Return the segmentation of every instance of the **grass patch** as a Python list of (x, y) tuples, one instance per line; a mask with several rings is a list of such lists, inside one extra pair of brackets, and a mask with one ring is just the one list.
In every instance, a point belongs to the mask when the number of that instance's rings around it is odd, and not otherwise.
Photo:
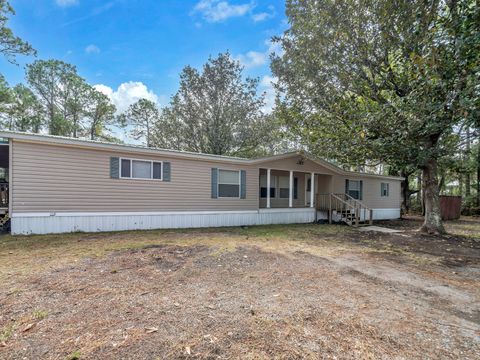
[(13, 333), (15, 328), (14, 324), (11, 324), (6, 326), (1, 330), (0, 335), (0, 342), (7, 342), (11, 337)]
[(78, 351), (75, 351), (70, 354), (66, 357), (66, 360), (80, 360), (81, 358), (81, 352), (77, 350)]
[(102, 233), (79, 233), (44, 235), (16, 236), (6, 235), (0, 239), (0, 280), (6, 276), (11, 275), (21, 276), (44, 269), (73, 263), (87, 257), (101, 257), (113, 251), (139, 249), (147, 246), (165, 244), (173, 244), (181, 246), (202, 245), (217, 247), (218, 254), (234, 250), (239, 246), (245, 245), (258, 246), (268, 251), (280, 251), (286, 253), (293, 251), (305, 251), (306, 243), (343, 235), (353, 230), (345, 226), (306, 224), (296, 224), (294, 225), (281, 225), (238, 227), (219, 228), (185, 229), (112, 232)]
[(33, 318), (36, 320), (41, 320), (47, 317), (48, 316), (48, 312), (44, 310), (35, 310), (32, 314)]
[[(284, 225), (254, 226), (239, 227), (188, 229), (170, 229), (100, 233), (78, 233), (49, 235), (15, 236), (6, 235), (0, 238), (0, 281), (10, 278), (14, 287), (13, 276), (24, 276), (47, 269), (57, 268), (80, 261), (89, 257), (102, 257), (111, 252), (144, 248), (150, 246), (167, 245), (190, 246), (200, 245), (214, 248), (211, 256), (219, 256), (224, 253), (234, 251), (241, 246), (254, 246), (266, 251), (279, 253), (288, 256), (294, 256), (296, 252), (305, 252), (318, 256), (333, 256), (339, 252), (350, 251), (386, 253), (393, 255), (406, 256), (417, 262), (433, 261), (432, 257), (422, 255), (407, 245), (391, 244), (382, 237), (360, 233), (354, 228), (339, 225), (297, 224)], [(480, 221), (461, 221), (445, 223), (451, 233), (475, 239), (480, 236)]]

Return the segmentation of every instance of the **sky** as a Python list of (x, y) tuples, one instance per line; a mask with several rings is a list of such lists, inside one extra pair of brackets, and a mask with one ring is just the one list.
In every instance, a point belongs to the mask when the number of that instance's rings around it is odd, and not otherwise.
[[(77, 66), (78, 73), (99, 90), (109, 95), (120, 112), (141, 97), (156, 101), (160, 106), (166, 105), (178, 87), (180, 70), (187, 65), (199, 68), (206, 62), (209, 56), (228, 51), (245, 66), (245, 75), (260, 78), (259, 91), (267, 91), (266, 111), (272, 106), (274, 97), (271, 82), (274, 81), (269, 68), (269, 53), (277, 50), (270, 42), (272, 36), (281, 34), (287, 27), (284, 12), (284, 1), (271, 0), (9, 0), (16, 12), (8, 23), (16, 35), (29, 42), (38, 52), (37, 59), (58, 59)], [(13, 65), (0, 58), (0, 71), (11, 86), (24, 81), (24, 65), (34, 61), (34, 57), (21, 56), (16, 59), (20, 65)]]

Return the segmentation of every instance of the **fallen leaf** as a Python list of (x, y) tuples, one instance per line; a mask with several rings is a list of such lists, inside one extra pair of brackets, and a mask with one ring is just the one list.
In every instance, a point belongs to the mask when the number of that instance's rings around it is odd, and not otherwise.
[(158, 330), (158, 328), (154, 327), (147, 327), (146, 329), (145, 327), (146, 333), (150, 333), (157, 332)]

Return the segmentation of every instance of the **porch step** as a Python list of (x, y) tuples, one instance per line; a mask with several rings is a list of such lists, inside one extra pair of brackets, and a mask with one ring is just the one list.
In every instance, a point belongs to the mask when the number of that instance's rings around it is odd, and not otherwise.
[(356, 225), (361, 226), (365, 226), (369, 225), (368, 221), (366, 220), (359, 220), (357, 225), (356, 221), (356, 217), (355, 212), (354, 212), (350, 210), (344, 210), (340, 211), (337, 211), (336, 214), (340, 216), (340, 220), (350, 226), (354, 226)]
[(329, 222), (336, 221), (341, 221), (350, 226), (360, 226), (371, 225), (373, 217), (373, 211), (358, 200), (345, 193), (337, 194), (329, 193), (327, 194), (323, 194), (317, 195), (317, 210), (322, 210), (327, 212)]

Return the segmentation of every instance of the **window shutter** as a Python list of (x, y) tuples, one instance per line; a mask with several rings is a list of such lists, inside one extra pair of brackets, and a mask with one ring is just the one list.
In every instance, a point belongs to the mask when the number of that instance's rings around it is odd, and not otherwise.
[(364, 181), (360, 180), (360, 187), (359, 196), (359, 200), (363, 200), (363, 182)]
[(347, 178), (345, 181), (345, 193), (347, 194), (349, 193), (348, 189), (349, 191), (349, 181)]
[(214, 199), (218, 198), (218, 169), (216, 168), (212, 168), (211, 171), (211, 197)]
[(163, 162), (163, 171), (162, 178), (163, 176), (163, 181), (170, 182), (171, 180), (171, 166), (170, 162)]
[(119, 177), (119, 158), (117, 157), (111, 157), (110, 160), (110, 177), (118, 179)]
[(245, 199), (246, 197), (246, 172), (245, 170), (241, 170), (240, 180), (240, 197), (241, 199)]

